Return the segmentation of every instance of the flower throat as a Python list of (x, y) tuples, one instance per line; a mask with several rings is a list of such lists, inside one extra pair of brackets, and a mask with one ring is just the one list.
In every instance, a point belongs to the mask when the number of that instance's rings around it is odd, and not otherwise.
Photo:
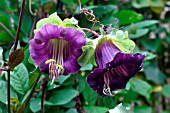
[(63, 64), (65, 57), (66, 59), (69, 55), (69, 53), (68, 42), (62, 39), (52, 39), (49, 41), (49, 45), (48, 45), (51, 49), (50, 48), (50, 53), (51, 59), (46, 61), (46, 62), (44, 63), (49, 64), (49, 75), (50, 79), (53, 79), (52, 83), (53, 83), (55, 79), (59, 79), (59, 75), (63, 73), (64, 67), (63, 69), (64, 65), (63, 67), (64, 62)]

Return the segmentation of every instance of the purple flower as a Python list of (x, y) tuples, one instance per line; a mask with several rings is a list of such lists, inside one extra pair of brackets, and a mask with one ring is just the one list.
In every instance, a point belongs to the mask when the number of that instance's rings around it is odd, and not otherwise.
[(98, 67), (92, 72), (90, 74), (87, 78), (87, 81), (91, 88), (95, 91), (101, 96), (112, 96), (112, 94), (111, 92), (116, 90), (119, 89), (123, 89), (127, 86), (126, 85), (130, 78), (134, 76), (143, 66), (144, 55), (138, 53), (133, 55), (128, 54), (120, 52), (120, 50), (113, 44), (111, 40), (107, 39), (106, 40), (102, 40), (97, 46), (95, 52), (96, 64), (97, 62)]
[(34, 39), (30, 40), (30, 54), (32, 58), (35, 63), (40, 69), (43, 72), (50, 75), (50, 79), (58, 79), (60, 74), (66, 75), (75, 73), (76, 72), (80, 69), (80, 65), (78, 64), (77, 60), (82, 53), (82, 46), (84, 46), (86, 42), (84, 33), (74, 28), (64, 28), (56, 25), (50, 24), (44, 24), (41, 29), (35, 34)]

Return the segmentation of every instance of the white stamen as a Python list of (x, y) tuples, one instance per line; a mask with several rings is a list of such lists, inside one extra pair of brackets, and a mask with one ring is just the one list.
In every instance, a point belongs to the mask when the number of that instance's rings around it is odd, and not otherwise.
[(64, 68), (63, 67), (64, 61), (63, 63), (64, 58), (68, 57), (66, 56), (70, 54), (66, 53), (69, 52), (66, 50), (70, 50), (68, 48), (68, 42), (62, 39), (52, 39), (51, 38), (50, 43), (49, 47), (50, 45), (52, 49), (51, 50), (52, 60), (53, 58), (56, 62), (51, 63), (49, 66), (49, 70), (50, 78), (53, 79), (55, 78), (58, 79), (60, 74), (63, 73)]

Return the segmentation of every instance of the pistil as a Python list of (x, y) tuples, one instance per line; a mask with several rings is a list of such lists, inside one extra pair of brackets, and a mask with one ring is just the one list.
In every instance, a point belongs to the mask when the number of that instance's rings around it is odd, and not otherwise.
[(106, 72), (104, 76), (104, 80), (103, 93), (104, 94), (108, 96), (114, 96), (116, 94), (112, 94), (111, 90), (109, 84), (110, 86), (110, 83), (109, 74), (110, 76), (109, 72)]

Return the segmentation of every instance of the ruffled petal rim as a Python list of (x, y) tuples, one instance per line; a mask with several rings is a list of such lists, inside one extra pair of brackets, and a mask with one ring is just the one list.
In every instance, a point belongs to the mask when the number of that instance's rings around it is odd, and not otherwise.
[(113, 91), (120, 89), (124, 89), (126, 86), (126, 85), (130, 78), (134, 76), (143, 66), (143, 62), (145, 55), (137, 53), (137, 54), (132, 55), (119, 52), (120, 53), (117, 53), (112, 61), (107, 64), (106, 69), (97, 68), (87, 77), (87, 81), (91, 88), (95, 91), (101, 96), (105, 96), (107, 95), (103, 94), (103, 87), (105, 83), (104, 82), (104, 77), (106, 74), (106, 72), (108, 77), (109, 75), (109, 86), (112, 92)]
[[(48, 64), (45, 64), (45, 61), (51, 59), (51, 53), (50, 55), (51, 46), (49, 46), (49, 43), (51, 39), (61, 39), (67, 41), (69, 45), (69, 52), (70, 54), (67, 59), (66, 57), (64, 60), (65, 61), (63, 65), (64, 65), (64, 70), (63, 74), (65, 75), (72, 74), (76, 72), (80, 69), (80, 65), (79, 67), (77, 60), (82, 53), (82, 46), (84, 46), (86, 42), (84, 33), (76, 29), (72, 28), (64, 28), (56, 25), (50, 24), (46, 24), (42, 26), (42, 28), (38, 31), (37, 31), (34, 37), (34, 39), (30, 40), (30, 45), (29, 50), (30, 48), (30, 54), (32, 58), (35, 63), (40, 69), (41, 71), (46, 73), (47, 75), (48, 73), (47, 69), (49, 71)], [(75, 52), (76, 50), (76, 54)]]

